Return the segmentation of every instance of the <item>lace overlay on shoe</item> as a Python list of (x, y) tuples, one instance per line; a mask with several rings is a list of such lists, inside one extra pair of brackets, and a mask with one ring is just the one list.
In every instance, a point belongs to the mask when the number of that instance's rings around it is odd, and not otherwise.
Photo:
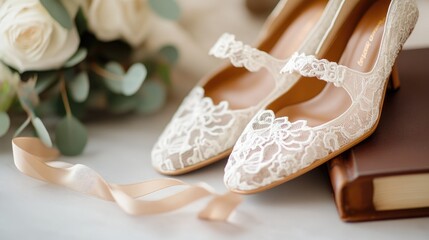
[(325, 81), (334, 83), (334, 85), (338, 87), (342, 86), (344, 79), (345, 68), (341, 66), (334, 62), (330, 62), (326, 59), (318, 60), (315, 56), (302, 54), (294, 53), (286, 65), (282, 68), (281, 73), (291, 73), (296, 72), (306, 77), (316, 77)]
[(414, 0), (393, 0), (390, 7), (379, 55), (373, 70), (367, 73), (362, 73), (326, 60), (318, 60), (313, 56), (307, 56), (303, 54), (295, 54), (285, 66), (282, 72), (295, 73), (310, 77), (315, 77), (333, 83), (338, 87), (343, 87), (349, 94), (352, 101), (351, 106), (340, 116), (322, 125), (311, 127), (307, 126), (306, 121), (289, 122), (287, 117), (276, 118), (271, 110), (260, 111), (247, 126), (234, 147), (225, 170), (225, 183), (230, 189), (246, 191), (253, 190), (266, 186), (282, 179), (310, 165), (358, 139), (369, 132), (375, 125), (379, 116), (387, 80), (399, 52), (403, 44), (410, 34), (418, 18), (418, 11)]
[(281, 68), (288, 60), (280, 60), (273, 57), (267, 53), (251, 47), (247, 45), (240, 41), (235, 40), (235, 36), (228, 33), (224, 33), (210, 50), (209, 54), (218, 58), (224, 59), (229, 58), (233, 66), (238, 67), (244, 67), (248, 70), (252, 72), (258, 71), (263, 67), (270, 71), (274, 78), (277, 80), (280, 78), (279, 73)]
[(218, 104), (214, 104), (211, 98), (205, 96), (203, 88), (199, 86), (195, 87), (192, 91), (185, 99), (169, 124), (159, 138), (152, 151), (152, 163), (154, 167), (163, 172), (173, 172), (200, 163), (218, 155), (232, 148), (247, 124), (257, 112), (279, 96), (292, 86), (300, 78), (297, 76), (283, 76), (279, 73), (281, 68), (287, 61), (275, 59), (268, 54), (243, 44), (234, 40), (235, 36), (228, 34), (224, 34), (211, 50), (211, 54), (221, 57), (229, 57), (235, 66), (244, 66), (252, 71), (256, 71), (265, 66), (273, 76), (275, 82), (275, 86), (272, 92), (256, 106), (247, 109), (233, 110), (229, 109), (229, 102), (223, 101)]
[(256, 111), (254, 108), (239, 110), (229, 110), (227, 101), (223, 101), (216, 105), (213, 103), (212, 99), (204, 96), (204, 89), (200, 87), (195, 87), (192, 92), (188, 95), (163, 133), (160, 137), (152, 152), (152, 162), (155, 167), (162, 171), (173, 171), (194, 165), (200, 162), (211, 158), (233, 147), (236, 140)]

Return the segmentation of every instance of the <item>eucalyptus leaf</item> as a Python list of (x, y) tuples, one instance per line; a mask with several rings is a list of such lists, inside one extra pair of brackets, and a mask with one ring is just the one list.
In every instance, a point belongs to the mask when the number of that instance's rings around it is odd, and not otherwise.
[(68, 82), (68, 84), (73, 100), (80, 103), (85, 101), (88, 97), (90, 88), (89, 79), (87, 72), (80, 72), (80, 73), (76, 75), (74, 79), (72, 81)]
[(81, 122), (72, 115), (68, 115), (58, 122), (56, 129), (56, 144), (58, 148), (63, 155), (69, 156), (73, 156), (78, 155), (82, 153), (87, 143), (88, 138), (86, 129)]
[[(109, 89), (113, 92), (118, 94), (122, 94), (123, 90), (123, 80), (113, 79), (104, 78), (104, 81)], [(124, 76), (125, 74), (124, 70), (120, 64), (116, 62), (110, 62), (105, 65), (105, 69), (110, 72), (118, 76)]]
[(177, 61), (179, 57), (179, 53), (178, 49), (174, 46), (170, 45), (165, 45), (167, 46), (163, 46), (159, 51), (159, 54), (164, 58), (171, 64), (175, 64)]
[(139, 90), (140, 101), (137, 110), (142, 113), (148, 114), (157, 111), (162, 108), (166, 101), (167, 97), (166, 89), (164, 87), (160, 82), (156, 81), (148, 81), (143, 84), (143, 85), (140, 91)]
[(0, 112), (0, 137), (6, 134), (10, 126), (10, 119), (7, 113), (5, 112)]
[(39, 0), (40, 2), (51, 16), (51, 17), (57, 21), (60, 25), (69, 30), (73, 28), (73, 22), (71, 17), (61, 1), (57, 0)]
[(152, 9), (160, 16), (167, 19), (172, 20), (177, 20), (180, 16), (180, 8), (176, 0), (149, 0), (149, 4)]
[(64, 67), (69, 68), (67, 67), (72, 67), (82, 62), (86, 58), (88, 53), (87, 49), (83, 48), (81, 48), (76, 51), (76, 52), (64, 65)]
[(130, 96), (134, 94), (139, 90), (147, 75), (147, 70), (144, 65), (140, 63), (136, 63), (131, 66), (127, 72), (124, 78), (123, 83), (123, 94), (127, 96)]
[(111, 72), (117, 75), (121, 76), (125, 75), (125, 72), (123, 68), (119, 63), (115, 62), (111, 61), (113, 62), (108, 62), (105, 66), (106, 69)]
[(36, 131), (37, 135), (46, 146), (51, 147), (52, 147), (52, 142), (48, 132), (42, 121), (37, 117), (35, 117), (31, 119), (32, 124)]

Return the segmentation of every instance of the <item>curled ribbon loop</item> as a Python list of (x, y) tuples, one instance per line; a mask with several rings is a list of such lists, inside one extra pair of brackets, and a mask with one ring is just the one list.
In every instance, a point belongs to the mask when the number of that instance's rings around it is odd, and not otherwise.
[[(143, 215), (163, 213), (178, 209), (202, 198), (211, 196), (213, 198), (204, 209), (200, 212), (199, 217), (208, 220), (216, 220), (225, 221), (241, 202), (241, 197), (233, 193), (229, 192), (223, 195), (219, 195), (203, 185), (190, 185), (175, 179), (157, 179), (134, 184), (123, 185), (111, 184), (107, 182), (96, 172), (87, 166), (79, 164), (74, 165), (63, 162), (51, 162), (59, 157), (59, 153), (56, 149), (45, 146), (38, 138), (23, 137), (13, 139), (12, 141), (14, 160), (16, 167), (23, 173), (31, 177), (47, 182), (63, 186), (67, 188), (94, 196), (101, 199), (114, 202), (125, 212), (132, 215)], [(187, 188), (182, 191), (161, 199), (148, 201), (140, 198), (167, 188), (175, 186), (186, 186)]]

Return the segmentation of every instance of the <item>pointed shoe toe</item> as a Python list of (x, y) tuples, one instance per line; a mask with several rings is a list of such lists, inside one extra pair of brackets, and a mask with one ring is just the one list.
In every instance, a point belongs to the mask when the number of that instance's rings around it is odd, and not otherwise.
[(228, 109), (228, 102), (223, 101), (218, 104), (214, 104), (210, 98), (204, 96), (204, 90), (200, 87), (195, 87), (183, 102), (172, 119), (159, 138), (152, 151), (152, 164), (157, 171), (167, 175), (176, 175), (186, 173), (227, 157), (235, 142), (248, 121), (252, 118), (254, 110), (250, 109), (240, 111)]
[(309, 100), (290, 105), (281, 101), (282, 97), (267, 106), (267, 110), (261, 112), (252, 119), (240, 137), (232, 152), (225, 170), (225, 183), (230, 190), (241, 193), (256, 193), (276, 186), (299, 176), (317, 167), (363, 141), (375, 131), (381, 115), (384, 99), (390, 82), (394, 88), (400, 86), (395, 71), (395, 61), (403, 45), (411, 33), (418, 19), (418, 9), (415, 0), (379, 0), (359, 2), (365, 4), (365, 8), (358, 8), (362, 11), (352, 33), (340, 32), (348, 35), (338, 37), (338, 41), (347, 41), (340, 44), (336, 43), (331, 51), (338, 51), (337, 46), (346, 45), (338, 62), (301, 53), (294, 53), (282, 70), (286, 75), (298, 75), (327, 82), (325, 88), (316, 96)]
[(244, 131), (237, 142), (229, 158), (225, 171), (224, 180), (225, 184), (231, 191), (241, 193), (256, 193), (275, 186), (283, 182), (285, 178), (290, 177), (304, 166), (305, 167), (310, 165), (311, 153), (304, 153), (304, 149), (310, 145), (315, 140), (316, 136), (307, 125), (305, 121), (298, 121), (291, 123), (287, 117), (276, 118), (273, 111), (269, 110), (265, 110), (258, 113), (249, 124)]
[[(156, 170), (164, 174), (171, 175), (183, 174), (197, 169), (224, 158), (231, 152), (235, 143), (246, 126), (258, 111), (262, 110), (286, 92), (293, 88), (296, 96), (291, 101), (302, 101), (311, 97), (323, 88), (324, 84), (317, 80), (312, 86), (307, 88), (305, 93), (298, 91), (313, 81), (299, 81), (302, 77), (293, 74), (283, 75), (279, 72), (294, 52), (299, 51), (318, 56), (330, 45), (333, 40), (323, 36), (328, 32), (336, 30), (331, 24), (334, 18), (341, 22), (346, 20), (338, 14), (344, 4), (344, 0), (316, 0), (312, 1), (296, 0), (282, 0), (269, 18), (260, 37), (256, 48), (237, 40), (234, 35), (225, 34), (221, 37), (210, 51), (210, 55), (220, 58), (230, 60), (230, 64), (224, 66), (202, 80), (186, 98), (160, 137), (152, 152), (152, 163)], [(359, 0), (349, 0), (347, 4), (353, 4)]]

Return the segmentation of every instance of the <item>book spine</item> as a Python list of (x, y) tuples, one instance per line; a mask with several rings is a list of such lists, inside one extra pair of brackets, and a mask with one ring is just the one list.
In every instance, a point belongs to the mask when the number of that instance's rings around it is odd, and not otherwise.
[(335, 201), (337, 208), (339, 214), (341, 219), (346, 219), (347, 217), (346, 209), (344, 208), (345, 196), (344, 189), (349, 181), (349, 178), (347, 173), (347, 169), (344, 165), (345, 161), (343, 154), (331, 160), (328, 164), (328, 169), (334, 196)]
[(344, 221), (352, 222), (378, 220), (398, 218), (419, 217), (429, 216), (429, 207), (409, 209), (378, 211), (374, 208), (373, 199), (373, 179), (379, 176), (359, 176), (356, 172), (356, 165), (352, 150), (345, 154), (341, 155), (335, 158), (328, 163), (329, 174), (333, 190), (335, 201), (340, 218)]
[(373, 218), (375, 212), (372, 199), (373, 195), (373, 191), (372, 178), (364, 177), (358, 177), (356, 173), (356, 165), (354, 161), (353, 151), (350, 151), (346, 154), (341, 155), (329, 162), (329, 173), (334, 193), (335, 200), (339, 214), (342, 220), (347, 221), (358, 221), (369, 220)]

